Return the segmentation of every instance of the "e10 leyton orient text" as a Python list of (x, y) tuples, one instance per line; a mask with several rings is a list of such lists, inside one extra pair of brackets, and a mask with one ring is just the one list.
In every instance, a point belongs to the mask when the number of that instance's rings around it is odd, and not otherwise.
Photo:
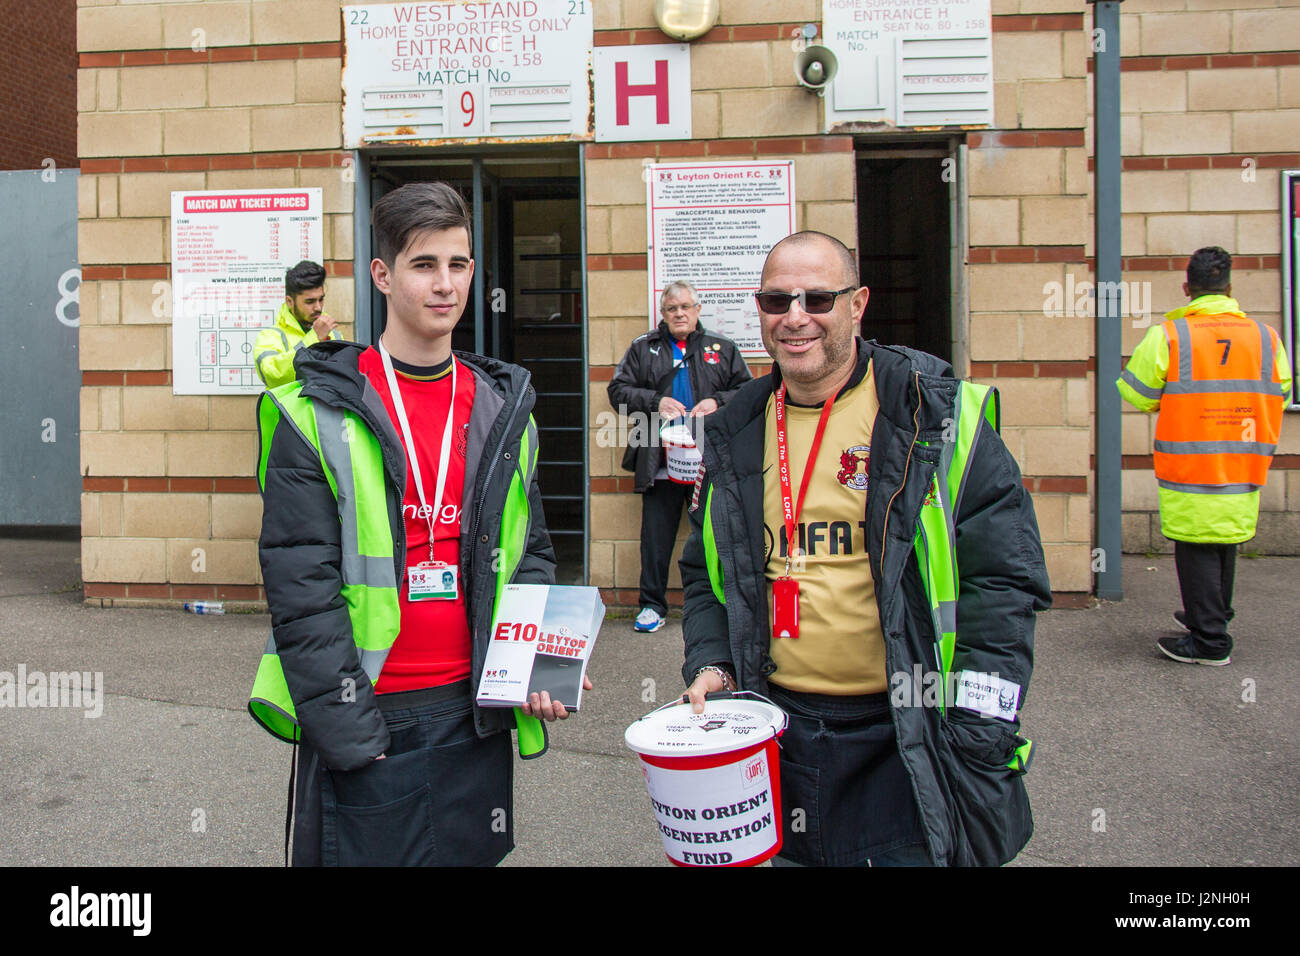
[(523, 625), (519, 623), (501, 622), (496, 629), (492, 639), (500, 641), (537, 642), (539, 652), (560, 656), (579, 657), (587, 645), (587, 639), (567, 635), (541, 631), (534, 623)]

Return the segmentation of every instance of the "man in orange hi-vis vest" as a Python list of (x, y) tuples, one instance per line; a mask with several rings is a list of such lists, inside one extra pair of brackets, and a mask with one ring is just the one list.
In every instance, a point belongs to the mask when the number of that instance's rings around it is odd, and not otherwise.
[(1277, 332), (1244, 314), (1231, 295), (1231, 256), (1219, 246), (1198, 249), (1189, 261), (1183, 290), (1191, 303), (1168, 313), (1163, 324), (1150, 329), (1116, 383), (1124, 400), (1145, 412), (1159, 412), (1154, 441), (1154, 463), (1163, 535), (1175, 541), (1175, 559), (1184, 610), (1173, 615), (1190, 633), (1157, 640), (1159, 650), (1177, 662), (1228, 665), (1233, 642), (1226, 625), (1233, 616), (1232, 601), (1237, 544), (1254, 537), (1259, 507), (1259, 488), (1263, 486), (1279, 437), (1284, 405), (1293, 385), (1289, 362)]

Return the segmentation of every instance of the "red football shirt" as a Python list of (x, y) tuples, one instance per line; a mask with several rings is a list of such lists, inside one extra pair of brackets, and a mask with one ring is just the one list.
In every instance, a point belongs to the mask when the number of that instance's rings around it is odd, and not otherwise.
[[(469, 677), (471, 668), (471, 640), (464, 595), (463, 568), (459, 570), (457, 599), (409, 601), (405, 575), (399, 585), (400, 631), (382, 669), (375, 691), (388, 693), (440, 686)], [(442, 438), (451, 399), (451, 363), (434, 368), (409, 366), (394, 360), (394, 369), (419, 462), (427, 506), (434, 509)], [(462, 363), (457, 363), (452, 440), (441, 508), (434, 522), (434, 559), (458, 566), (461, 511), (469, 421), (475, 394), (475, 374)], [(407, 541), (406, 566), (410, 566), (429, 559), (429, 521), (418, 512), (421, 506), (410, 461), (412, 450), (406, 448), (408, 476), (403, 501), (403, 517)], [(378, 390), (400, 439), (402, 434), (379, 353), (372, 347), (359, 356), (358, 368)]]

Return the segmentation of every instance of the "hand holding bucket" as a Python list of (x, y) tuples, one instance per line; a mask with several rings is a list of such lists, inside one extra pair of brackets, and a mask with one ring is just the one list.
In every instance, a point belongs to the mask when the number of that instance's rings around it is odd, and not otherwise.
[(777, 740), (787, 727), (787, 715), (768, 700), (750, 692), (708, 694), (701, 714), (682, 700), (675, 700), (633, 723), (625, 732), (625, 743), (638, 754), (666, 854), (678, 866), (753, 866), (766, 860), (781, 850), (782, 828)]
[(659, 436), (660, 444), (664, 450), (664, 463), (670, 480), (679, 484), (694, 485), (702, 459), (692, 424), (699, 419), (681, 418), (666, 422), (661, 426)]

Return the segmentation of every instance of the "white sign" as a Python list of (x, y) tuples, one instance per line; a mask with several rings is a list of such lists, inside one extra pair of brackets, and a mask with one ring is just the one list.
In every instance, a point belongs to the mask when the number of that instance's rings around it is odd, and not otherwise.
[(690, 54), (688, 44), (603, 47), (594, 49), (595, 106), (595, 139), (602, 142), (614, 141), (690, 139), (692, 134), (691, 111)]
[(376, 3), (343, 7), (345, 42), (343, 79), (345, 146), (350, 149), (383, 142), (409, 143), (490, 138), (557, 139), (590, 138), (591, 92), (592, 0), (509, 0), (505, 2), (436, 2)]
[(901, 127), (960, 126), (990, 126), (993, 122), (993, 91), (990, 0), (823, 0), (823, 44), (835, 54), (839, 65), (826, 100), (826, 132), (843, 123), (883, 121)]
[(171, 212), (173, 351), (173, 394), (258, 394), (263, 386), (254, 369), (253, 346), (260, 329), (274, 325), (274, 316), (284, 297), (284, 272), (304, 259), (321, 263), (323, 246), (322, 191), (319, 187), (228, 191), (173, 192)]
[(695, 284), (701, 301), (700, 324), (733, 340), (746, 357), (766, 357), (753, 295), (759, 286), (763, 262), (772, 245), (794, 232), (795, 221), (793, 160), (768, 162), (748, 161), (724, 163), (676, 164), (651, 164), (648, 168), (647, 191), (649, 260), (649, 317), (652, 330), (659, 322), (659, 297), (668, 282), (685, 279)]

